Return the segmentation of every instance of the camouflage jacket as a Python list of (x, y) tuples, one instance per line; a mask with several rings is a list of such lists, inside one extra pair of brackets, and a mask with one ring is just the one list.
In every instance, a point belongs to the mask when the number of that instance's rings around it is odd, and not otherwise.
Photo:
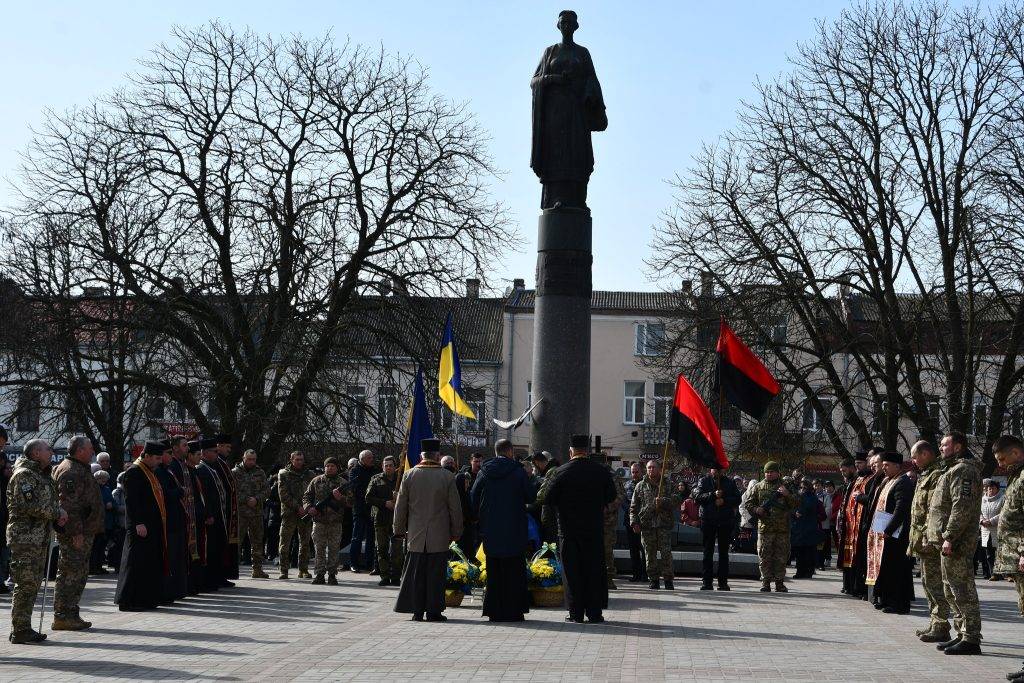
[[(269, 494), (269, 483), (265, 473), (258, 465), (248, 470), (240, 463), (232, 469), (232, 476), (235, 483), (236, 495), (239, 515), (249, 517), (262, 516), (264, 504)], [(246, 503), (250, 497), (255, 498), (257, 502), (255, 507), (251, 507)]]
[(658, 484), (645, 477), (635, 486), (630, 508), (630, 525), (638, 524), (643, 529), (673, 529), (676, 521), (674, 512), (682, 502), (677, 495), (664, 495), (660, 498), (661, 504), (656, 506), (658, 488)]
[[(616, 499), (604, 508), (604, 523), (606, 527), (613, 527), (617, 524), (619, 508), (625, 498), (625, 489), (623, 479), (611, 473), (616, 489)], [(612, 472), (610, 466), (608, 471)]]
[(301, 516), (301, 509), (303, 505), (303, 497), (311, 481), (315, 476), (312, 470), (305, 468), (298, 472), (289, 465), (280, 470), (278, 474), (278, 494), (280, 499), (282, 516)]
[(1024, 475), (1022, 471), (1024, 464), (1019, 463), (1009, 468), (1008, 472), (1010, 481), (1005, 492), (1003, 505), (999, 520), (999, 538), (994, 572), (1006, 575), (1021, 574), (1018, 567), (1019, 558), (1024, 555)]
[(90, 465), (81, 463), (68, 456), (52, 471), (57, 490), (59, 506), (66, 511), (68, 518), (63, 531), (66, 538), (82, 535), (91, 541), (92, 537), (104, 530), (105, 509), (100, 488), (93, 476)]
[(58, 498), (54, 482), (42, 466), (29, 458), (20, 455), (15, 464), (14, 472), (7, 486), (8, 522), (6, 530), (7, 544), (28, 544), (42, 546), (48, 541), (52, 523), (59, 517)]
[[(778, 493), (778, 488), (784, 484), (781, 478), (771, 483), (766, 479), (758, 482), (748, 496), (744, 507), (757, 518), (759, 533), (790, 533), (792, 512), (799, 506), (799, 498), (790, 491), (788, 495), (784, 496)], [(755, 512), (756, 508), (767, 508), (767, 514), (763, 516), (757, 516)]]
[(939, 478), (930, 502), (924, 543), (940, 547), (944, 541), (950, 541), (959, 553), (973, 553), (980, 532), (979, 527), (982, 494), (981, 461), (973, 457), (959, 458)]
[[(332, 476), (321, 474), (314, 477), (309, 483), (303, 495), (302, 502), (304, 506), (309, 507), (331, 499), (332, 503), (320, 507), (318, 512), (311, 517), (316, 524), (341, 524), (345, 508), (352, 505), (352, 494), (349, 488), (349, 482), (339, 473)], [(343, 495), (342, 500), (338, 501), (333, 499), (333, 490), (341, 487)]]
[(540, 506), (541, 514), (541, 523), (544, 528), (557, 533), (558, 522), (556, 509), (552, 506), (544, 503), (548, 491), (553, 484), (558, 474), (558, 467), (550, 466), (545, 472), (538, 492), (534, 504)]
[(382, 472), (374, 475), (370, 480), (367, 489), (365, 499), (370, 508), (375, 527), (386, 527), (390, 529), (393, 523), (394, 510), (386, 508), (386, 501), (394, 502), (396, 498), (396, 491), (399, 478), (396, 473), (389, 481)]
[(931, 465), (921, 472), (918, 478), (911, 507), (908, 555), (919, 555), (937, 552), (934, 546), (926, 545), (924, 541), (926, 533), (928, 513), (934, 491), (941, 477), (946, 472), (946, 464), (941, 458), (937, 458)]

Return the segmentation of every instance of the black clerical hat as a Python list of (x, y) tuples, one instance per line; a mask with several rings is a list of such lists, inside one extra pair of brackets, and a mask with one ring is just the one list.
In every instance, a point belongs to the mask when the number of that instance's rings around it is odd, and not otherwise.
[(216, 439), (212, 438), (202, 438), (200, 441), (202, 451), (212, 449), (216, 447), (217, 443)]
[(170, 450), (170, 446), (162, 441), (152, 440), (145, 443), (143, 454), (146, 455), (161, 455), (168, 450)]
[(861, 451), (856, 451), (854, 456), (854, 460), (863, 461), (868, 461), (868, 451), (859, 450)]
[(439, 439), (433, 438), (429, 438), (427, 439), (422, 439), (420, 443), (421, 448), (421, 452), (428, 453), (436, 453), (441, 451), (441, 443)]
[(215, 437), (215, 442), (217, 445), (224, 444), (231, 444), (232, 439), (230, 434), (222, 433), (218, 433)]
[(194, 440), (188, 442), (188, 452), (193, 453), (198, 452), (202, 450), (202, 440)]
[(904, 461), (903, 455), (901, 453), (893, 451), (884, 451), (881, 456), (882, 462), (897, 464), (902, 464)]
[(590, 436), (587, 434), (577, 434), (571, 436), (570, 445), (572, 448), (579, 449), (587, 449), (590, 445)]
[(846, 457), (841, 460), (840, 466), (847, 467), (854, 467), (855, 463), (854, 458)]

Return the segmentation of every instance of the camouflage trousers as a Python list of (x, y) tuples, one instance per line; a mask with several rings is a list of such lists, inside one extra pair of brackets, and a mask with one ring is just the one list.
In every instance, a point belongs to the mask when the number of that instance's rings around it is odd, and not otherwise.
[(92, 542), (92, 536), (85, 536), (80, 549), (76, 549), (70, 539), (59, 539), (59, 554), (54, 591), (53, 613), (55, 618), (73, 618), (79, 615), (79, 603), (87, 581)]
[(264, 533), (262, 516), (254, 514), (238, 514), (238, 544), (240, 549), (247, 534), (250, 542), (253, 571), (261, 570), (264, 558)]
[(336, 574), (338, 569), (342, 531), (342, 524), (340, 519), (336, 522), (325, 523), (317, 522), (312, 523), (312, 539), (315, 551), (314, 566), (314, 575), (321, 575), (325, 573)]
[(767, 532), (762, 531), (758, 533), (757, 544), (757, 551), (759, 562), (759, 568), (762, 582), (783, 581), (786, 574), (786, 568), (790, 557), (791, 545), (789, 533)]
[(942, 581), (941, 556), (935, 549), (927, 552), (923, 551), (919, 556), (922, 584), (924, 592), (928, 601), (931, 621), (930, 627), (933, 631), (937, 628), (943, 631), (948, 630), (948, 622), (950, 610), (949, 602), (947, 601)]
[(401, 575), (404, 556), (404, 548), (402, 539), (395, 539), (391, 526), (375, 526), (375, 547), (379, 574), (382, 579), (399, 579)]
[(312, 519), (300, 520), (298, 516), (292, 515), (282, 515), (280, 533), (279, 553), (280, 557), (280, 572), (286, 572), (290, 565), (290, 558), (291, 542), (293, 535), (298, 534), (298, 567), (300, 571), (308, 571), (309, 557), (309, 548), (311, 539)]
[(648, 575), (652, 581), (660, 577), (672, 578), (674, 574), (672, 565), (671, 542), (671, 530), (660, 528), (641, 528), (641, 542), (646, 558)]
[(11, 607), (12, 631), (23, 631), (31, 628), (31, 618), (46, 567), (47, 551), (47, 542), (40, 544), (11, 543), (10, 575), (14, 582), (14, 586)]
[(610, 522), (605, 522), (604, 527), (604, 551), (606, 570), (609, 581), (613, 581), (617, 575), (614, 558), (614, 548), (616, 540), (617, 523), (617, 519)]
[(1018, 595), (1018, 608), (1022, 617), (1024, 617), (1024, 574), (1019, 573), (1013, 576)]
[(966, 553), (955, 552), (949, 556), (941, 556), (941, 572), (945, 597), (949, 604), (952, 613), (954, 630), (968, 643), (981, 643), (981, 616), (974, 574), (973, 559), (975, 543), (969, 545), (970, 552)]

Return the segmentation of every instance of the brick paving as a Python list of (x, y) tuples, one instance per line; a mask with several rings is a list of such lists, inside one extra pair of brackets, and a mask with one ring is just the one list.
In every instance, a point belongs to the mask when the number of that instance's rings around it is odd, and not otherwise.
[[(925, 623), (922, 596), (909, 616), (884, 615), (862, 602), (838, 595), (838, 573), (827, 571), (813, 580), (792, 581), (790, 594), (760, 594), (757, 581), (734, 580), (732, 593), (700, 592), (695, 578), (679, 578), (676, 592), (654, 591), (621, 581), (604, 625), (565, 624), (561, 610), (535, 609), (521, 625), (490, 625), (479, 617), (479, 600), (467, 600), (462, 608), (449, 610), (447, 624), (414, 623), (391, 611), (396, 588), (377, 588), (374, 576), (344, 574), (339, 587), (311, 586), (306, 582), (242, 579), (235, 589), (195, 598), (143, 615), (117, 612), (112, 604), (113, 578), (90, 579), (81, 613), (96, 625), (87, 632), (51, 632), (44, 646), (0, 645), (0, 680), (110, 681), (115, 680), (313, 681), (444, 680), (509, 681), (660, 681), (664, 680), (953, 681), (974, 683), (1002, 680), (1005, 672), (1018, 669), (1024, 656), (1024, 621), (1017, 615), (1013, 587), (1008, 583), (978, 582), (984, 608), (984, 657), (947, 657), (915, 639), (913, 632)], [(9, 596), (1, 596), (3, 633), (9, 630)]]

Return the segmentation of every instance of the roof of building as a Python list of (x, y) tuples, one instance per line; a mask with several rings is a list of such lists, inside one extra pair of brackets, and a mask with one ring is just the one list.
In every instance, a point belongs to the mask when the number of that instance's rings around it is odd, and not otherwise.
[[(594, 290), (591, 297), (591, 311), (654, 313), (670, 313), (681, 309), (684, 295), (679, 292), (639, 292)], [(534, 310), (536, 291), (532, 289), (517, 289), (512, 291), (508, 298), (507, 307), (516, 310)]]

